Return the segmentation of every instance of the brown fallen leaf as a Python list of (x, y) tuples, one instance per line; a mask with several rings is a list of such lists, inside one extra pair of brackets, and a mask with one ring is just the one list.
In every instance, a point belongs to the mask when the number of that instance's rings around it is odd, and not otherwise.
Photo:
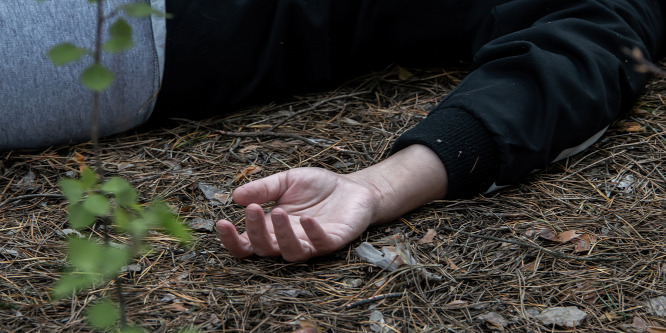
[(504, 331), (505, 326), (508, 325), (508, 321), (501, 315), (496, 312), (490, 312), (477, 316), (478, 319), (484, 320), (493, 328), (497, 329), (501, 331)]
[(174, 311), (181, 312), (187, 311), (187, 308), (186, 308), (182, 305), (179, 303), (175, 303), (167, 305), (163, 308)]
[(561, 243), (565, 243), (571, 240), (580, 236), (582, 234), (575, 230), (569, 230), (558, 234), (557, 235), (558, 240), (557, 241)]
[(399, 66), (398, 67), (398, 78), (402, 81), (403, 81), (407, 80), (413, 76), (413, 74), (407, 70)]
[(310, 321), (306, 320), (299, 320), (299, 324), (300, 328), (299, 329), (294, 331), (294, 333), (318, 333), (320, 332), (320, 328), (314, 323)]
[(244, 154), (248, 152), (256, 149), (262, 147), (258, 145), (249, 145), (244, 147), (238, 150), (240, 151), (237, 152)]
[(524, 271), (536, 271), (540, 266), (540, 261), (537, 266), (537, 261), (534, 261), (524, 265), (523, 268)]
[(627, 132), (645, 132), (646, 130), (643, 126), (636, 122), (629, 122), (629, 121), (624, 123), (620, 126), (620, 130)]
[(648, 333), (666, 333), (666, 327), (648, 327), (647, 330)]
[(263, 170), (262, 169), (261, 167), (254, 165), (250, 165), (252, 166), (249, 166), (244, 169), (234, 177), (234, 183), (237, 183), (244, 179), (248, 178), (248, 176), (258, 173)]
[(613, 321), (618, 319), (621, 318), (617, 313), (610, 311), (606, 312), (600, 317), (609, 321)]
[(525, 234), (529, 237), (532, 237), (537, 236), (548, 240), (555, 241), (559, 241), (559, 237), (549, 228), (545, 227), (540, 227), (542, 228), (527, 230)]
[(595, 235), (591, 234), (585, 233), (574, 239), (572, 241), (575, 247), (574, 252), (578, 253), (579, 252), (586, 252), (590, 250), (592, 245), (593, 244), (597, 241), (597, 237)]
[[(449, 268), (456, 270), (461, 270), (461, 268), (454, 263), (450, 258), (446, 258)], [(463, 270), (461, 271), (465, 272), (465, 270)]]
[(78, 152), (74, 152), (74, 156), (72, 157), (72, 161), (73, 160), (78, 163), (83, 163), (85, 160), (85, 156), (81, 154)]
[(74, 152), (74, 157), (73, 155), (72, 160), (78, 163), (80, 173), (81, 171), (82, 173), (86, 166), (85, 159), (86, 159), (85, 156), (77, 152)]
[(417, 241), (418, 244), (429, 244), (433, 243), (433, 240), (436, 234), (436, 231), (433, 229), (428, 229), (426, 233), (422, 238)]
[(633, 320), (631, 327), (638, 330), (642, 331), (646, 330), (648, 326), (646, 322), (640, 317), (634, 315)]

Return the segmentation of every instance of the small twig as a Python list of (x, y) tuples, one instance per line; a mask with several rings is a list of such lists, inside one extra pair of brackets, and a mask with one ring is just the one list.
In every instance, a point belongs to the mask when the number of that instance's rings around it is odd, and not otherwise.
[(278, 133), (269, 131), (253, 132), (237, 132), (219, 131), (222, 135), (234, 137), (269, 137), (288, 138), (295, 139), (299, 140), (316, 147), (327, 149), (332, 149), (344, 153), (358, 155), (364, 155), (367, 153), (343, 149), (338, 147), (334, 147), (316, 142), (308, 138), (304, 137), (300, 135), (287, 133)]
[(585, 261), (607, 261), (618, 260), (618, 257), (592, 256), (583, 257), (570, 255), (550, 250), (547, 249), (538, 245), (519, 241), (489, 236), (475, 234), (452, 228), (444, 226), (439, 227), (450, 232), (459, 233), (467, 236), (489, 240), (514, 244), (525, 247), (536, 249), (550, 255), (558, 258), (562, 258)]
[(395, 292), (397, 293), (392, 293), (374, 296), (369, 298), (357, 301), (350, 304), (346, 305), (346, 309), (350, 309), (367, 304), (376, 302), (384, 299), (391, 298), (401, 297), (405, 295), (405, 292)]
[(317, 108), (325, 103), (338, 99), (346, 98), (364, 94), (371, 92), (369, 91), (363, 91), (359, 92), (356, 92), (344, 95), (340, 95), (320, 100), (320, 101), (309, 107), (295, 112), (289, 115), (271, 127), (268, 131), (272, 131), (278, 127), (282, 125), (288, 120), (296, 116), (313, 110)]
[(54, 198), (63, 198), (64, 196), (60, 194), (31, 194), (27, 195), (23, 195), (10, 198), (0, 203), (0, 207), (2, 207), (8, 203), (24, 199), (37, 198), (37, 197)]

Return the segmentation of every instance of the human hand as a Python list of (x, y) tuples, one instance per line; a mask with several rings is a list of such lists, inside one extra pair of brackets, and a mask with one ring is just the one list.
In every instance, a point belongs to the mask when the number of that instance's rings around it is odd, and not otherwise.
[[(244, 185), (234, 191), (233, 198), (236, 203), (246, 206), (246, 232), (239, 235), (231, 222), (224, 220), (217, 221), (218, 235), (224, 246), (236, 257), (247, 257), (254, 254), (262, 256), (280, 256), (289, 261), (303, 261), (338, 250), (357, 238), (371, 224), (390, 221), (434, 199), (443, 198), (446, 193), (448, 180), (445, 168), (435, 153), (425, 146), (416, 144), (405, 148), (381, 162), (359, 171), (347, 175), (343, 175), (317, 168), (299, 168), (276, 174)], [(276, 205), (270, 213), (265, 215), (260, 204), (275, 201)]]
[[(240, 236), (231, 222), (224, 220), (217, 221), (218, 235), (224, 246), (236, 257), (246, 257), (254, 254), (262, 256), (281, 256), (288, 261), (303, 261), (338, 250), (357, 238), (373, 221), (379, 198), (370, 184), (351, 175), (343, 175), (317, 168), (297, 168), (257, 180), (242, 186), (234, 191), (233, 198), (236, 203), (246, 206), (246, 231)], [(270, 213), (265, 215), (260, 204), (272, 201), (276, 204)]]

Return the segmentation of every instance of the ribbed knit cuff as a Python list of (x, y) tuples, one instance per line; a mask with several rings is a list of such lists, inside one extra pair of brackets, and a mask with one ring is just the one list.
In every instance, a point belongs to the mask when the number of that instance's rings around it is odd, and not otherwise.
[(478, 119), (467, 112), (459, 109), (449, 108), (433, 110), (426, 119), (399, 137), (392, 147), (392, 153), (413, 144), (421, 144), (427, 146), (437, 154), (442, 161), (446, 169), (448, 177), (448, 183), (447, 198), (461, 198), (473, 196), (490, 188), (497, 177), (500, 163), (498, 149), (490, 134)]

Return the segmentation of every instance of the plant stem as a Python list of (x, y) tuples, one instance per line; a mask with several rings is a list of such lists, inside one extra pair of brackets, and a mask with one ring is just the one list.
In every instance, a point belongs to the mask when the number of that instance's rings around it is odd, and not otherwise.
[(123, 328), (127, 326), (126, 311), (126, 302), (123, 293), (122, 283), (119, 282), (119, 278), (117, 275), (114, 283), (116, 287), (116, 291), (118, 295), (118, 301), (120, 313), (120, 327)]
[[(100, 149), (99, 144), (99, 124), (100, 102), (100, 93), (94, 90), (93, 96), (91, 136), (95, 158), (95, 169), (100, 178), (104, 179)], [(94, 64), (101, 64), (102, 42), (102, 30), (106, 19), (103, 10), (102, 1), (100, 0), (97, 3), (95, 42), (94, 53)], [(126, 312), (126, 302), (123, 293), (123, 286), (117, 274), (114, 280), (116, 289), (120, 311), (120, 327), (124, 329), (127, 325)], [(102, 219), (103, 231), (103, 235), (105, 246), (110, 247), (110, 230), (111, 224), (106, 217)]]
[[(92, 121), (91, 128), (91, 136), (95, 158), (95, 168), (97, 173), (103, 178), (103, 174), (99, 142), (99, 109), (100, 99), (99, 92), (95, 91), (93, 94)], [(102, 1), (98, 1), (96, 6), (97, 14), (97, 20), (95, 36), (94, 59), (94, 63), (99, 64), (101, 60), (102, 27), (105, 19), (103, 13)]]

